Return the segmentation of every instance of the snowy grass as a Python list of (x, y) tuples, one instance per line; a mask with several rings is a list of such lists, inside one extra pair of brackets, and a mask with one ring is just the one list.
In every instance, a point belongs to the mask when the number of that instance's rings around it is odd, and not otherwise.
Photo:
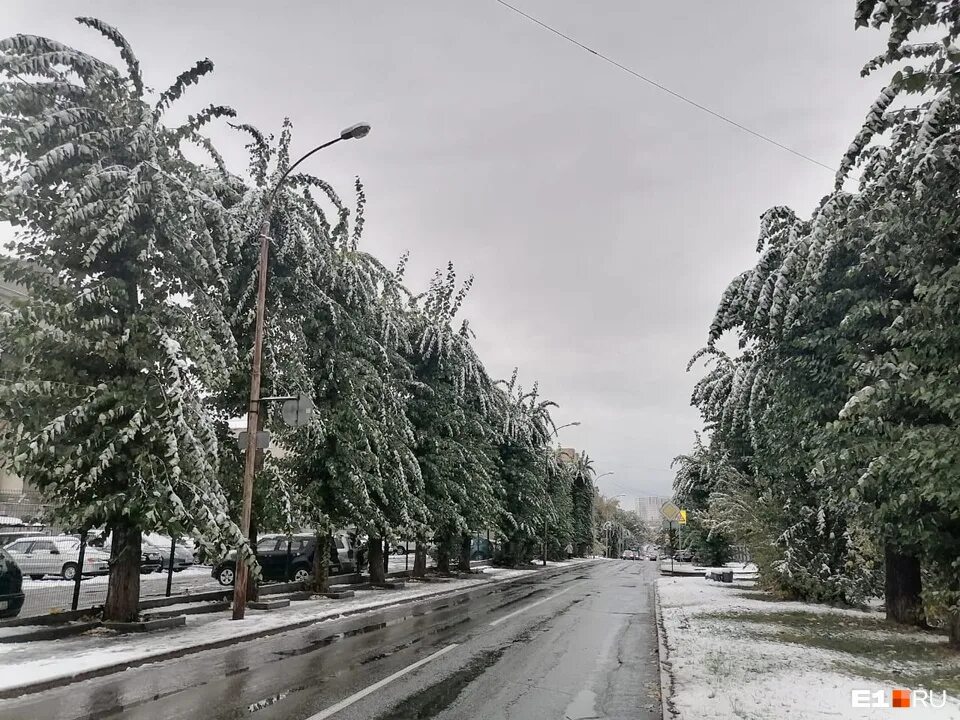
[[(771, 595), (737, 587), (699, 579), (669, 577), (657, 581), (669, 668), (673, 679), (673, 704), (681, 719), (712, 720), (786, 718), (793, 720), (819, 720), (829, 718), (893, 719), (907, 717), (922, 720), (960, 718), (960, 654), (949, 648), (943, 635), (888, 625), (877, 612), (777, 600)], [(944, 709), (913, 707), (906, 714), (891, 708), (855, 709), (851, 702), (851, 690), (889, 690), (895, 687), (924, 688), (953, 696)]]

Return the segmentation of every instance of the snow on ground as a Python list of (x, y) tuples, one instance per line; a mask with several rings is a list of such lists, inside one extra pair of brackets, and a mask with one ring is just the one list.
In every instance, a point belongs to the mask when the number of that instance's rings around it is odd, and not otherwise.
[[(333, 619), (345, 612), (354, 612), (367, 608), (382, 608), (403, 601), (451, 592), (490, 581), (501, 582), (534, 572), (490, 567), (474, 578), (458, 579), (442, 583), (409, 581), (403, 590), (358, 590), (354, 598), (342, 600), (319, 599), (291, 603), (290, 607), (266, 612), (248, 609), (244, 620), (233, 622), (226, 613), (187, 616), (187, 626), (180, 628), (152, 633), (119, 635), (102, 628), (77, 636), (48, 641), (0, 644), (0, 691), (32, 683), (69, 677), (80, 672), (127, 662), (138, 661), (172, 651), (229, 639), (234, 639), (304, 621), (320, 621)], [(13, 629), (2, 629), (6, 633)]]
[[(852, 631), (851, 637), (870, 648), (872, 642), (889, 642), (894, 649), (901, 641), (923, 647), (925, 643), (944, 645), (946, 639), (936, 634), (886, 630), (878, 613), (795, 602), (779, 602), (758, 598), (747, 583), (729, 585), (691, 577), (662, 577), (656, 581), (667, 650), (666, 659), (673, 687), (663, 693), (671, 698), (680, 720), (780, 719), (813, 720), (844, 718), (871, 720), (939, 720), (960, 718), (960, 701), (949, 697), (945, 708), (911, 707), (905, 714), (901, 708), (853, 708), (852, 690), (884, 691), (887, 703), (894, 687), (911, 687), (903, 681), (898, 685), (881, 679), (860, 677), (850, 670), (850, 665), (870, 665), (870, 672), (896, 677), (889, 659), (877, 660), (870, 655), (851, 654), (848, 647), (838, 644), (841, 649), (824, 649), (798, 640), (809, 633), (825, 632), (823, 628), (837, 626), (837, 633), (826, 640), (837, 640)], [(825, 624), (818, 630), (812, 619), (798, 620), (796, 613), (815, 613)], [(710, 616), (748, 613), (743, 620)], [(785, 642), (783, 638), (791, 633), (796, 642)], [(939, 691), (934, 683), (927, 689)]]

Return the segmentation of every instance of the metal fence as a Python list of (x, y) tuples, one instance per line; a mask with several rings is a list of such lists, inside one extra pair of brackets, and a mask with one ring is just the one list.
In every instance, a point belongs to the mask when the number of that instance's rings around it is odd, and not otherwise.
[[(97, 537), (87, 537), (60, 527), (48, 520), (47, 508), (37, 496), (29, 493), (0, 493), (0, 545), (19, 567), (23, 575), (22, 588), (24, 603), (19, 615), (27, 617), (102, 606), (106, 599), (109, 575), (109, 547), (98, 546)], [(209, 566), (173, 567), (161, 558), (142, 565), (140, 584), (140, 600), (156, 597), (223, 589), (213, 577)]]
[[(89, 545), (86, 536), (67, 530), (49, 522), (44, 504), (34, 495), (18, 493), (0, 493), (0, 546), (19, 566), (23, 575), (24, 603), (19, 616), (28, 617), (102, 606), (106, 599), (109, 576), (109, 552), (97, 545), (97, 538), (91, 535)], [(209, 564), (170, 568), (169, 563), (160, 573), (145, 565), (140, 578), (140, 600), (158, 597), (227, 589), (217, 581)], [(388, 572), (413, 570), (416, 542), (411, 540), (391, 545), (392, 553), (386, 557)], [(490, 560), (501, 547), (497, 539), (483, 530), (472, 537), (471, 560)], [(436, 566), (436, 553), (427, 545), (427, 567)], [(455, 567), (458, 556), (452, 555), (450, 564)]]

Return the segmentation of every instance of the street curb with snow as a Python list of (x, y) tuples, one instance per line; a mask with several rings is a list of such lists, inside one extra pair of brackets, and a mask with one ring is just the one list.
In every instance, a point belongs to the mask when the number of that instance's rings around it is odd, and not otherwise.
[(662, 720), (675, 720), (678, 714), (673, 705), (673, 679), (670, 671), (669, 652), (665, 629), (663, 623), (659, 589), (654, 580), (654, 593), (655, 625), (657, 636), (660, 689)]
[(472, 591), (482, 586), (487, 587), (515, 582), (534, 574), (547, 573), (551, 575), (567, 572), (590, 559), (543, 568), (532, 568), (522, 573), (499, 579), (476, 578), (476, 582), (464, 587), (452, 588), (439, 587), (432, 591), (405, 598), (386, 598), (382, 601), (347, 610), (331, 610), (308, 618), (249, 632), (240, 632), (229, 637), (180, 647), (172, 650), (161, 650), (155, 653), (148, 652), (136, 657), (86, 670), (60, 673), (48, 676), (41, 680), (15, 685), (0, 689), (0, 700), (14, 698), (89, 679), (109, 675), (146, 664), (174, 659), (201, 652), (225, 647), (310, 626), (316, 624), (421, 601)]

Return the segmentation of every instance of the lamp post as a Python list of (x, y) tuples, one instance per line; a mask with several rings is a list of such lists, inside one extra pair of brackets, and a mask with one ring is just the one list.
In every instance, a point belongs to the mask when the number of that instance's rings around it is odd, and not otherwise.
[[(249, 400), (247, 416), (247, 442), (244, 461), (241, 530), (244, 537), (248, 537), (250, 527), (260, 399), (261, 369), (270, 226), (270, 219), (274, 202), (284, 182), (293, 170), (305, 160), (319, 151), (343, 140), (358, 139), (366, 136), (370, 130), (370, 124), (360, 123), (344, 129), (338, 137), (312, 149), (287, 168), (269, 196), (259, 234), (260, 244), (257, 268), (258, 280), (258, 289)], [(249, 572), (238, 551), (236, 560), (233, 611), (233, 620), (244, 619), (247, 588)]]

